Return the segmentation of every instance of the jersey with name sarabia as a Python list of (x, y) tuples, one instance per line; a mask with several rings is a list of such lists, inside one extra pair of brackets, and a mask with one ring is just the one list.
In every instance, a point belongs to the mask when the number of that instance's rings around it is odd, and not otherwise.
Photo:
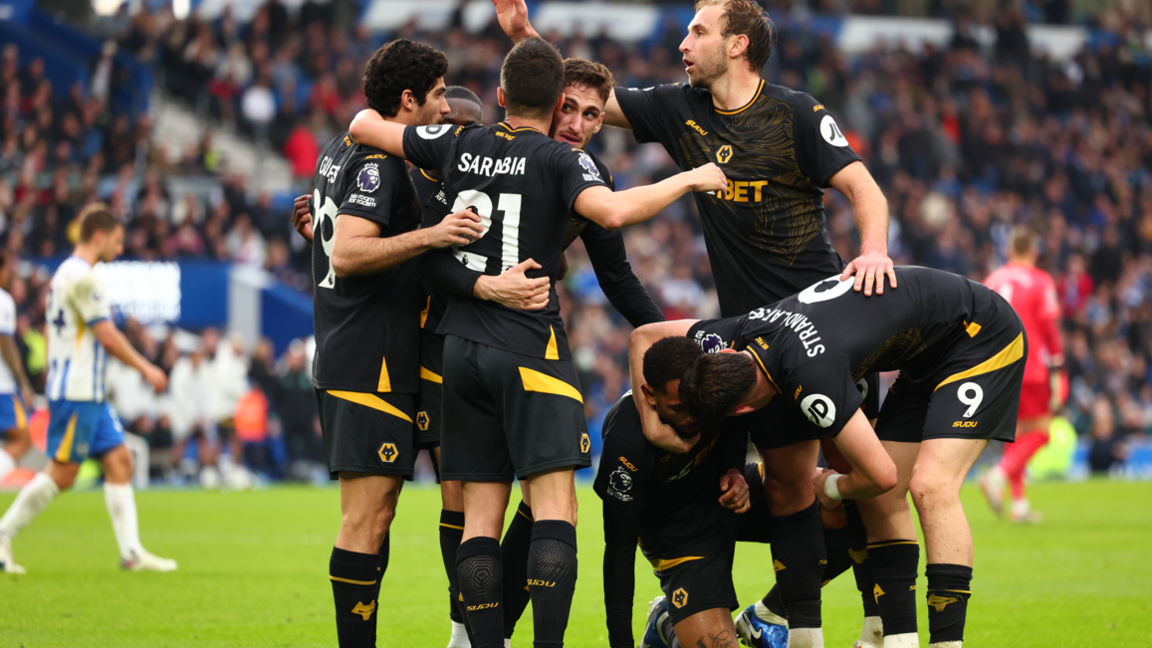
[(47, 397), (51, 401), (103, 402), (106, 390), (105, 376), (108, 353), (96, 339), (91, 326), (112, 317), (107, 293), (91, 265), (79, 257), (71, 256), (60, 265), (51, 281), (46, 315), (48, 334), (48, 356)]
[(744, 107), (731, 111), (716, 110), (709, 91), (675, 83), (642, 89), (616, 87), (615, 96), (639, 143), (660, 142), (683, 171), (716, 162), (728, 178), (728, 190), (714, 194), (695, 193), (722, 314), (728, 318), (783, 298), (842, 269), (845, 264), (831, 246), (824, 227), (823, 189), (835, 173), (859, 159), (827, 110), (807, 94), (762, 81), (754, 98)]
[[(14, 298), (6, 291), (0, 288), (0, 335), (14, 337), (16, 333), (16, 327), (17, 313)], [(7, 395), (16, 393), (17, 388), (13, 371), (4, 360), (0, 358), (0, 394)]]
[[(455, 261), (475, 271), (496, 276), (531, 257), (543, 268), (528, 272), (528, 277), (555, 276), (560, 266), (564, 240), (576, 198), (586, 189), (606, 183), (588, 153), (550, 138), (534, 128), (513, 128), (504, 122), (491, 127), (439, 125), (406, 128), (403, 141), (406, 157), (420, 168), (436, 170), (444, 183), (445, 201), (431, 200), (427, 208), (431, 224), (448, 214), (471, 207), (480, 217), (485, 232), (471, 244), (430, 253), (430, 262)], [(570, 354), (556, 293), (553, 287), (547, 307), (536, 311), (513, 310), (489, 301), (452, 296), (439, 331), (512, 352), (545, 359), (569, 360)]]
[(721, 494), (719, 479), (729, 468), (743, 468), (747, 449), (747, 435), (721, 434), (720, 428), (701, 434), (700, 440), (686, 454), (676, 454), (661, 449), (649, 442), (644, 435), (632, 393), (628, 392), (608, 411), (603, 428), (604, 443), (594, 489), (606, 506), (624, 507), (642, 517), (641, 537), (645, 550), (658, 553), (665, 548), (675, 546), (702, 529), (717, 528), (712, 522), (721, 516), (734, 514), (717, 504)]
[(418, 393), (420, 289), (414, 261), (402, 263), (378, 274), (338, 278), (331, 262), (337, 216), (355, 216), (378, 224), (383, 238), (395, 236), (417, 229), (421, 217), (416, 195), (403, 160), (375, 149), (353, 143), (345, 132), (328, 143), (320, 153), (310, 208), (315, 219), (313, 253), (315, 355), (312, 381), (317, 388), (363, 392)]
[[(870, 372), (901, 370), (909, 376), (929, 375), (949, 346), (980, 334), (981, 322), (988, 324), (1012, 308), (985, 286), (945, 271), (916, 267), (896, 267), (898, 287), (870, 297), (853, 290), (853, 277), (841, 282), (838, 275), (816, 283), (797, 294), (738, 317), (699, 321), (688, 333), (707, 352), (714, 353), (726, 348), (750, 351), (782, 399), (794, 402), (810, 422), (830, 436), (836, 436), (866, 398), (858, 384)], [(1012, 343), (1023, 354), (1023, 337)]]
[(1025, 366), (1024, 382), (1048, 384), (1049, 380), (1049, 365), (1052, 358), (1063, 354), (1063, 349), (1058, 326), (1060, 311), (1054, 282), (1048, 273), (1033, 266), (1009, 262), (985, 278), (985, 285), (999, 293), (1014, 307), (1022, 322), (1029, 341), (1029, 351)]

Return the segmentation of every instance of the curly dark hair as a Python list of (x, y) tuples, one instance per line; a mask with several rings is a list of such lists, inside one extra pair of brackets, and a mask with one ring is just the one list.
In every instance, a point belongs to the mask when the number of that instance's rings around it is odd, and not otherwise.
[(691, 339), (683, 336), (672, 336), (663, 338), (652, 345), (646, 352), (643, 358), (643, 374), (645, 382), (654, 390), (663, 393), (668, 382), (682, 379), (685, 373), (693, 364), (697, 357), (703, 354), (703, 350)]
[(398, 114), (401, 104), (401, 98), (405, 90), (411, 91), (420, 107), (425, 104), (427, 96), (448, 70), (448, 60), (444, 54), (430, 47), (404, 39), (398, 39), (383, 46), (376, 51), (366, 65), (363, 80), (363, 88), (368, 106), (382, 115), (392, 117)]
[(743, 353), (702, 354), (682, 377), (679, 387), (680, 399), (691, 416), (703, 424), (714, 423), (731, 413), (756, 385), (758, 370), (752, 359)]

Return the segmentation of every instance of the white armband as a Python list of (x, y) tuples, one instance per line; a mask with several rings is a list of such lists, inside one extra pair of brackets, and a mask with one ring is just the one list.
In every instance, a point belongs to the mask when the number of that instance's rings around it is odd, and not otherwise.
[(838, 480), (845, 475), (840, 474), (831, 475), (825, 482), (824, 487), (825, 494), (831, 501), (840, 501), (842, 498), (837, 485)]

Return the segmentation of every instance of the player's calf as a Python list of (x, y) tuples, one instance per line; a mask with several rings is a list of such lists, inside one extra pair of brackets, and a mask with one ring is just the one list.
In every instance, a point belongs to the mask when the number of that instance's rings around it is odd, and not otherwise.
[(568, 622), (577, 574), (576, 510), (574, 494), (573, 472), (570, 467), (533, 475), (527, 485), (535, 513), (527, 566), (527, 581), (533, 607), (535, 632), (534, 645), (538, 648), (561, 648)]
[(385, 541), (395, 510), (402, 483), (402, 477), (345, 472), (340, 472), (342, 521), (330, 559), (329, 571), (336, 614), (338, 640), (341, 648), (375, 647), (380, 583), (387, 568), (388, 545)]

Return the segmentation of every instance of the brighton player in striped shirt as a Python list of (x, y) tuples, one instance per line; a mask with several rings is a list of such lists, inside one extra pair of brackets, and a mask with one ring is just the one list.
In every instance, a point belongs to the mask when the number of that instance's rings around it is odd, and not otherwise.
[(50, 461), (45, 471), (39, 473), (22, 489), (0, 521), (0, 569), (8, 573), (25, 573), (14, 561), (10, 542), (64, 490), (72, 486), (82, 462), (89, 456), (98, 458), (103, 466), (105, 499), (119, 548), (122, 568), (135, 571), (174, 571), (177, 567), (175, 560), (160, 558), (144, 550), (139, 540), (136, 507), (131, 483), (132, 457), (124, 442), (123, 428), (105, 398), (105, 371), (109, 354), (140, 372), (158, 393), (166, 388), (167, 378), (163, 371), (140, 356), (112, 322), (108, 296), (93, 269), (97, 262), (112, 262), (123, 250), (124, 227), (102, 204), (89, 206), (81, 216), (80, 239), (72, 255), (59, 266), (51, 282), (47, 315), (49, 368), (47, 390), (50, 416), (47, 451)]

